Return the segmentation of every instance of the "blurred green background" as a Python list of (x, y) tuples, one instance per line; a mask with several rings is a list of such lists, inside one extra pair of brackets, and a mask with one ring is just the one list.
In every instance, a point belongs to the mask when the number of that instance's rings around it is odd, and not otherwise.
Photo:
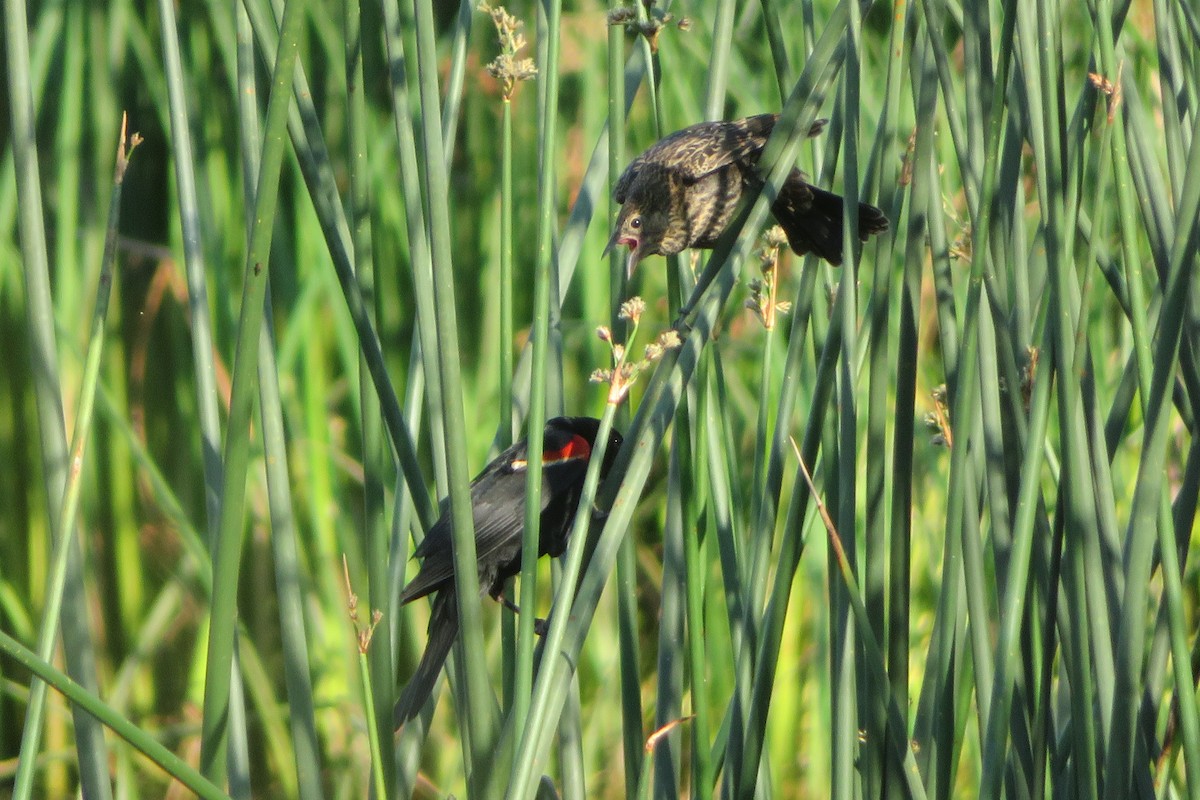
[[(80, 546), (66, 572), (58, 663), (140, 730), (235, 796), (363, 797), (373, 782), (398, 796), (533, 796), (507, 775), (525, 764), (561, 797), (1200, 797), (1194, 529), (1200, 462), (1193, 432), (1200, 406), (1200, 298), (1194, 285), (1200, 165), (1196, 142), (1200, 24), (1189, 2), (862, 3), (703, 0), (627, 11), (642, 23), (611, 27), (599, 3), (513, 4), (539, 72), (508, 104), (486, 66), (499, 52), (491, 17), (470, 5), (287, 2), (297, 70), (292, 104), (269, 116), (276, 52), (283, 2), (6, 2), (0, 162), (0, 632), (0, 795), (183, 796), (146, 743), (104, 734), (51, 690), (43, 721), (30, 725), (32, 674), (12, 640), (33, 649), (56, 614), (53, 543), (63, 530)], [(600, 498), (616, 548), (587, 567), (609, 587), (571, 616), (587, 633), (561, 716), (529, 723), (541, 755), (515, 746), (522, 728), (504, 714), (494, 762), (478, 762), (486, 727), (464, 715), (465, 689), (444, 693), (428, 728), (392, 740), (388, 710), (424, 646), (426, 605), (392, 609), (422, 509), (409, 496), (385, 392), (366, 375), (372, 340), (351, 318), (357, 284), (412, 438), (427, 508), (447, 493), (447, 462), (475, 475), (508, 438), (500, 399), (512, 392), (520, 419), (528, 405), (530, 343), (543, 336), (546, 413), (602, 415), (607, 393), (587, 378), (610, 359), (595, 331), (631, 293), (648, 302), (633, 353), (671, 324), (707, 258), (648, 259), (626, 287), (622, 261), (605, 259), (611, 176), (659, 136), (704, 119), (783, 110), (786, 122), (829, 117), (826, 134), (810, 142), (781, 133), (814, 181), (880, 205), (893, 224), (844, 269), (783, 252), (771, 279), (786, 311), (769, 330), (748, 307), (762, 225), (747, 229), (684, 333), (689, 342), (643, 378), (615, 419), (627, 446)], [(507, 715), (517, 648), (512, 615), (484, 601), (485, 668)], [(206, 707), (212, 641), (239, 644), (229, 719)], [(445, 306), (433, 302), (428, 243), (411, 241), (416, 229), (434, 241), (433, 273), (451, 277), (459, 349), (427, 345)], [(279, 386), (234, 366), (260, 332), (242, 304), (257, 291), (270, 297), (257, 368), (274, 371)], [(845, 580), (796, 459), (801, 448), (857, 580)], [(113, 168), (123, 112), (141, 137), (113, 208)], [(430, 388), (447, 358), (462, 367), (458, 405)], [(385, 611), (375, 653), (356, 660), (368, 606)], [(442, 189), (423, 119), (447, 136)], [(503, 267), (502, 206), (512, 209), (511, 278)], [(236, 599), (236, 616), (209, 630), (216, 598)], [(538, 612), (550, 612), (550, 565), (540, 565)], [(68, 469), (67, 441), (88, 434), (78, 472)], [(78, 487), (77, 523), (59, 521), (64, 494)], [(504, 131), (511, 125), (511, 188), (503, 180)], [(512, 286), (512, 326), (501, 319), (501, 283)], [(443, 447), (461, 413), (465, 450)], [(111, 262), (105, 259), (106, 228), (119, 211)], [(360, 607), (351, 622), (342, 560)], [(438, 97), (420, 97), (421, 79), (437, 81)], [(233, 572), (209, 553), (219, 539)], [(682, 718), (649, 750), (646, 737)]]

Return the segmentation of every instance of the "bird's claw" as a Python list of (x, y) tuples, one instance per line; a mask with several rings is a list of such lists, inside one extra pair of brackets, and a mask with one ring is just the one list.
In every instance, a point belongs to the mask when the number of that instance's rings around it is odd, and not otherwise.
[[(498, 594), (495, 598), (502, 606), (515, 614), (521, 614), (520, 607), (506, 596), (502, 594)], [(549, 628), (548, 621), (542, 618), (538, 617), (534, 619), (533, 630), (537, 636), (541, 637), (545, 636)]]

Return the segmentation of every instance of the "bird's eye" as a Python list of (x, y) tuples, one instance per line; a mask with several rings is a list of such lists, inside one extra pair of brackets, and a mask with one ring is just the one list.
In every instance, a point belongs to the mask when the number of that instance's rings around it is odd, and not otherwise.
[(630, 221), (630, 227), (636, 230), (641, 228), (642, 224), (642, 220), (640, 216), (634, 216)]

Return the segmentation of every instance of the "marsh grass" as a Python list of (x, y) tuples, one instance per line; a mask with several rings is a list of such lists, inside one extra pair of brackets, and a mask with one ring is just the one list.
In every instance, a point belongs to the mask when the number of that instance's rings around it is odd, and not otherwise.
[[(6, 3), (0, 258), (0, 453), (0, 786), (16, 797), (162, 795), (173, 780), (202, 796), (755, 797), (1200, 798), (1200, 721), (1196, 701), (1197, 568), (1189, 561), (1200, 482), (1196, 253), (1200, 195), (1196, 13), (1187, 3), (863, 3), (515, 4), (538, 75), (512, 88), (484, 66), (515, 48), (469, 3), (160, 2)], [(412, 548), (443, 508), (466, 522), (468, 481), (499, 448), (558, 412), (599, 416), (626, 438), (608, 481), (592, 472), (571, 548), (558, 565), (528, 562), (511, 592), (530, 615), (463, 603), (463, 636), (435, 704), (393, 738), (389, 710), (424, 646), (427, 606), (396, 607)], [(769, 185), (712, 252), (647, 262), (627, 284), (621, 254), (601, 259), (613, 212), (608, 189), (632, 154), (687, 123), (770, 110), (783, 112), (762, 166)], [(793, 163), (840, 193), (880, 205), (893, 224), (837, 269), (785, 251), (765, 276), (757, 255), (772, 193)], [(666, 348), (621, 402), (588, 380), (612, 355), (597, 326), (634, 352), (682, 317), (679, 348)], [(115, 192), (112, 162), (122, 111), (143, 140)], [(634, 293), (648, 302), (635, 327), (617, 311)], [(472, 564), (470, 526), (458, 525), (455, 557)], [(831, 120), (822, 138), (801, 136), (818, 116)], [(544, 643), (533, 636), (533, 614), (550, 617)], [(459, 591), (475, 593), (473, 570), (461, 570)]]

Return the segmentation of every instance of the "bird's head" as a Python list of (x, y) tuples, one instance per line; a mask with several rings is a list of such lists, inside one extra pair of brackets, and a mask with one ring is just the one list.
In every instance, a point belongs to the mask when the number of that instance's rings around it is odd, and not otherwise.
[(672, 224), (672, 198), (671, 187), (668, 181), (638, 180), (631, 189), (620, 211), (604, 254), (608, 254), (614, 247), (629, 247), (627, 278), (631, 278), (640, 260), (647, 256), (659, 254), (670, 255), (680, 251), (682, 245), (672, 248), (671, 244), (676, 237), (669, 235)]

